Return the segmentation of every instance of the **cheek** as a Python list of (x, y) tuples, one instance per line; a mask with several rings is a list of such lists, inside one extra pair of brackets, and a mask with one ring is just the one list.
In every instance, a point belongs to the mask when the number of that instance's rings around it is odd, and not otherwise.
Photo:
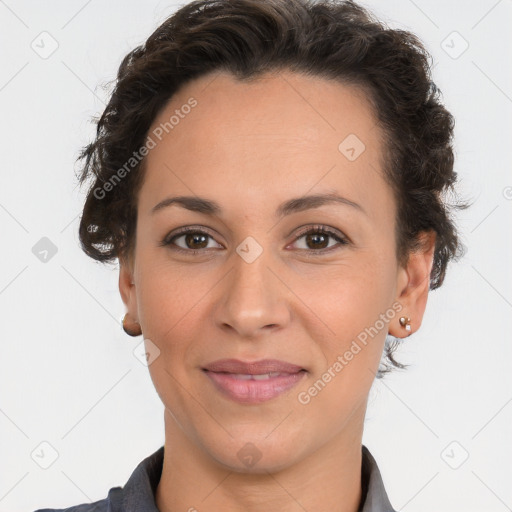
[(304, 414), (336, 429), (341, 428), (343, 423), (349, 419), (354, 411), (364, 405), (378, 369), (388, 329), (389, 321), (393, 318), (392, 301), (392, 280), (374, 268), (371, 273), (368, 269), (360, 274), (347, 272), (345, 279), (332, 280), (322, 291), (311, 294), (308, 304), (322, 321), (311, 320), (320, 326), (316, 332), (311, 328), (311, 335), (315, 340), (322, 363), (301, 390), (303, 394), (298, 398), (300, 403), (304, 405)]
[(316, 316), (319, 323), (324, 325), (326, 334), (334, 340), (342, 341), (353, 338), (362, 330), (373, 325), (379, 318), (391, 305), (394, 297), (396, 276), (394, 272), (395, 264), (394, 260), (372, 253), (360, 253), (341, 265), (337, 264), (327, 268), (320, 268), (315, 276), (310, 272), (295, 283), (294, 290), (300, 297), (304, 297), (307, 305), (310, 309), (310, 318)]
[(161, 258), (155, 257), (148, 251), (147, 255), (141, 255), (137, 285), (137, 298), (139, 315), (146, 337), (160, 339), (180, 339), (189, 325), (201, 298), (205, 293), (205, 282), (192, 269), (181, 267), (172, 266)]
[[(188, 389), (190, 373), (194, 369), (190, 366), (195, 359), (190, 356), (190, 351), (195, 349), (194, 341), (197, 337), (198, 326), (205, 324), (198, 317), (200, 310), (200, 300), (204, 293), (201, 288), (195, 288), (187, 277), (159, 266), (151, 269), (147, 267), (139, 285), (138, 296), (139, 312), (145, 338), (149, 339), (158, 347), (159, 355), (148, 368), (155, 388), (166, 408), (175, 414), (187, 409), (191, 405), (186, 401), (187, 396), (184, 387)], [(185, 417), (176, 418), (181, 425), (185, 421)]]

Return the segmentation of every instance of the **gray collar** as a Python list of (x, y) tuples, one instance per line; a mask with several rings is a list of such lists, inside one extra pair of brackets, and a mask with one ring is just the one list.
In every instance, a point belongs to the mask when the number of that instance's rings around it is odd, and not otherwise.
[(360, 506), (359, 512), (396, 512), (392, 506), (387, 495), (379, 468), (374, 458), (366, 446), (362, 445), (362, 491), (363, 499)]

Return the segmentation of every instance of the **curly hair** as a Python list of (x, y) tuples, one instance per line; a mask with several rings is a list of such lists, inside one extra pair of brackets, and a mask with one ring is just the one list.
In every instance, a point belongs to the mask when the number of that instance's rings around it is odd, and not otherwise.
[[(463, 250), (451, 214), (451, 209), (467, 207), (461, 204), (448, 205), (445, 192), (454, 192), (456, 177), (452, 144), (454, 119), (440, 101), (440, 92), (431, 79), (431, 57), (417, 37), (410, 32), (389, 28), (365, 9), (350, 0), (197, 0), (183, 6), (161, 24), (145, 42), (128, 53), (121, 62), (109, 102), (97, 122), (96, 139), (81, 150), (78, 160), (85, 160), (79, 172), (80, 185), (91, 180), (79, 227), (79, 238), (83, 251), (95, 260), (106, 262), (131, 256), (134, 250), (138, 194), (143, 180), (145, 159), (135, 157), (144, 145), (152, 122), (174, 94), (190, 80), (215, 71), (227, 71), (240, 80), (249, 80), (267, 72), (289, 70), (354, 85), (365, 91), (385, 138), (384, 174), (394, 193), (397, 204), (396, 235), (398, 260), (403, 264), (412, 250), (418, 249), (419, 233), (433, 230), (437, 236), (429, 289), (434, 289), (442, 285), (449, 260), (462, 256)], [(406, 368), (392, 357), (398, 341), (387, 338), (384, 353), (387, 362), (379, 369), (378, 378), (394, 367)]]

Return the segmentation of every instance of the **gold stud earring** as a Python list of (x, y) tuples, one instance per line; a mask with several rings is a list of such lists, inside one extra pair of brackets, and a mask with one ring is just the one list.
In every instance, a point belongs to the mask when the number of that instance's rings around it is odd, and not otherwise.
[(130, 314), (126, 313), (122, 321), (122, 327), (125, 332), (126, 333), (131, 336), (134, 337), (138, 336), (142, 334), (141, 325), (137, 322), (132, 322), (130, 323), (127, 319), (129, 315)]
[(400, 317), (399, 322), (401, 326), (405, 328), (405, 330), (410, 332), (411, 330), (411, 325), (410, 323), (411, 321), (409, 317)]

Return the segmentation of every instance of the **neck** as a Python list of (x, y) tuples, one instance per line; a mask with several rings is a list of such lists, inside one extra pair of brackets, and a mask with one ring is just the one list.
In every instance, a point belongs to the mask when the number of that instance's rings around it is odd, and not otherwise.
[(357, 512), (362, 497), (361, 488), (361, 472), (362, 456), (361, 449), (364, 414), (358, 416), (357, 426), (350, 426), (315, 452), (297, 462), (278, 471), (238, 472), (220, 464), (203, 449), (188, 438), (166, 410), (165, 417), (165, 429), (166, 435), (163, 470), (156, 494), (156, 503), (160, 512), (197, 511), (204, 512), (222, 510), (237, 512), (267, 512), (274, 510), (289, 512), (330, 510), (334, 512)]

